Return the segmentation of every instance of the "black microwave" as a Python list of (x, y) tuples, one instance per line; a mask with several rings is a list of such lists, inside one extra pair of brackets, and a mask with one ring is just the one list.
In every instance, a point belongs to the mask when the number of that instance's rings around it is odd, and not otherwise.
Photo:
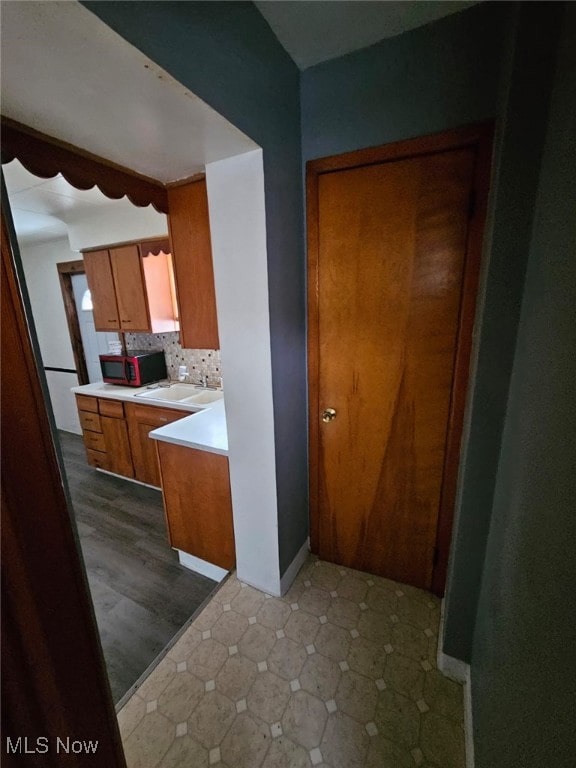
[(107, 383), (127, 386), (138, 387), (167, 378), (167, 372), (164, 351), (131, 350), (125, 355), (113, 355), (103, 354), (99, 356), (103, 379)]

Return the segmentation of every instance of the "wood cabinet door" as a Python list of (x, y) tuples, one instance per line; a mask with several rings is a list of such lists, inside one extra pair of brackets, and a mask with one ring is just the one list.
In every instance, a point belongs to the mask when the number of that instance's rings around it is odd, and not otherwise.
[(133, 478), (134, 474), (127, 424), (125, 420), (117, 418), (105, 416), (101, 416), (100, 419), (108, 463), (107, 470), (126, 477)]
[(188, 412), (150, 406), (144, 406), (132, 404), (126, 404), (126, 410), (131, 451), (134, 469), (134, 477), (142, 482), (158, 487), (161, 485), (157, 454), (154, 440), (148, 437), (151, 431), (167, 424), (190, 415)]
[(228, 458), (217, 454), (157, 441), (157, 448), (161, 467), (163, 496), (171, 546), (228, 570), (235, 566), (235, 549)]
[(110, 259), (114, 280), (121, 330), (125, 332), (151, 332), (151, 327), (146, 295), (145, 283), (138, 245), (128, 245), (110, 250)]
[(205, 179), (168, 189), (169, 213), (168, 217), (172, 248), (172, 255), (179, 312), (181, 345), (185, 348), (219, 349), (219, 343), (211, 243), (207, 192)]
[(120, 329), (120, 323), (113, 274), (108, 250), (85, 252), (83, 258), (88, 285), (90, 289), (93, 306), (94, 325), (97, 331), (112, 331)]

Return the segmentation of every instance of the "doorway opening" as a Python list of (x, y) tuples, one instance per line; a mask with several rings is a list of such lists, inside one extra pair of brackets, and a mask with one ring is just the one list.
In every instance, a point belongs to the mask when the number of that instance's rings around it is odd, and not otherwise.
[[(59, 228), (60, 222), (74, 213), (75, 245), (90, 235), (89, 245), (104, 243), (120, 207), (128, 238), (139, 235), (152, 248), (152, 236), (163, 236), (158, 242), (167, 243), (166, 218), (121, 201), (110, 201), (97, 191), (85, 192), (69, 186), (61, 176), (48, 180), (33, 176), (16, 160), (3, 166), (10, 206), (16, 222), (16, 233), (47, 383), (49, 397), (57, 428), (55, 435), (60, 449), (83, 561), (114, 703), (119, 708), (141, 678), (184, 629), (217, 586), (217, 582), (183, 567), (168, 541), (161, 490), (96, 470), (88, 464), (86, 435), (81, 426), (72, 387), (103, 381), (98, 355), (108, 353), (108, 344), (118, 339), (117, 333), (96, 332), (84, 263), (70, 244), (70, 228)], [(33, 212), (44, 225), (49, 217), (55, 230), (44, 240), (41, 229), (34, 231)]]
[[(207, 169), (211, 225), (219, 234), (214, 249), (216, 291), (222, 347), (227, 359), (227, 426), (230, 443), (230, 469), (239, 576), (266, 592), (280, 592), (269, 315), (262, 150), (256, 143), (119, 36), (78, 3), (63, 10), (27, 8), (23, 4), (4, 20), (6, 42), (18, 41), (3, 57), (14, 65), (2, 80), (4, 110), (12, 117), (86, 150), (72, 170), (75, 174), (96, 156), (109, 158), (111, 175), (133, 168), (131, 191), (140, 200), (143, 187), (156, 187), (157, 199), (166, 198), (166, 184)], [(36, 525), (34, 510), (19, 509), (20, 499), (15, 496), (14, 507), (21, 556), (12, 573), (20, 577), (28, 543), (32, 543), (39, 556), (25, 563), (29, 573), (37, 577), (18, 581), (19, 593), (39, 607), (35, 614), (49, 619), (46, 632), (38, 638), (27, 631), (21, 643), (30, 659), (47, 645), (54, 653), (44, 667), (49, 673), (36, 680), (37, 701), (46, 713), (53, 710), (56, 698), (49, 682), (56, 680), (63, 705), (59, 710), (71, 733), (82, 732), (106, 719), (115, 736), (101, 660), (74, 535), (61, 494), (45, 500), (45, 526)], [(3, 401), (31, 431), (35, 412), (44, 420), (44, 442), (30, 451), (26, 440), (15, 440), (11, 450), (14, 483), (22, 481), (22, 457), (39, 459), (23, 498), (41, 494), (41, 469), (55, 491), (64, 491), (53, 445), (53, 419), (35, 394), (47, 385), (38, 353), (37, 330), (30, 318), (31, 333), (23, 332), (29, 353), (27, 361), (36, 378), (26, 401), (20, 392)], [(10, 242), (15, 252), (6, 258), (17, 289), (25, 280), (10, 222)], [(54, 163), (48, 152), (39, 152), (35, 160), (43, 163), (46, 177), (54, 176)], [(24, 657), (12, 676), (15, 680), (32, 678)], [(73, 642), (61, 641), (59, 623), (75, 627)], [(82, 683), (87, 678), (95, 692), (88, 707)], [(17, 618), (24, 616), (24, 598), (16, 602)], [(254, 358), (257, 363), (258, 397), (254, 397)], [(106, 761), (105, 742), (111, 734), (102, 734), (101, 760)], [(63, 567), (49, 572), (50, 557)], [(20, 309), (25, 329), (29, 306)], [(33, 64), (40, 59), (44, 62), (41, 73)], [(120, 242), (121, 238), (110, 235), (105, 242)], [(7, 136), (3, 121), (3, 154)], [(82, 40), (82, 45), (71, 46), (69, 41)], [(239, 274), (244, 289), (238, 292)], [(17, 105), (16, 114), (8, 105)]]
[[(80, 320), (79, 310), (83, 310), (87, 305), (83, 296), (79, 296), (80, 284), (76, 281), (85, 279), (85, 272), (83, 260), (76, 260), (67, 262), (61, 262), (56, 265), (58, 272), (72, 349), (79, 384), (85, 384), (96, 379), (92, 370), (92, 379), (88, 370), (85, 351), (85, 347), (91, 337), (84, 340)], [(77, 285), (77, 290), (73, 289)]]
[[(99, 354), (106, 354), (109, 350), (109, 345), (119, 341), (118, 334), (97, 332), (95, 328), (92, 298), (85, 271), (74, 273), (71, 278), (71, 286), (73, 294), (77, 320), (79, 327), (82, 346), (82, 351), (86, 365), (88, 377), (87, 383), (94, 383), (102, 380), (99, 358)], [(61, 274), (60, 265), (58, 265), (60, 275)]]

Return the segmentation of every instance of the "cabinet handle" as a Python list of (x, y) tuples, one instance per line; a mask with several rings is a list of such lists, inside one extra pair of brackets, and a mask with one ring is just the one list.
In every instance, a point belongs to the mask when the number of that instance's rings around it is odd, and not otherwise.
[(159, 421), (166, 422), (167, 422), (167, 420), (169, 419), (160, 417), (159, 420)]
[(123, 323), (125, 323), (128, 324), (133, 322), (130, 320), (122, 319), (121, 322)]

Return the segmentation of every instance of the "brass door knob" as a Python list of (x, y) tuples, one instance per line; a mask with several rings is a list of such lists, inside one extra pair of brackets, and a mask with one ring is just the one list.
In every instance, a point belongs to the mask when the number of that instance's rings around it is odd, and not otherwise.
[(325, 422), (329, 422), (335, 419), (337, 414), (336, 415), (336, 410), (332, 408), (326, 408), (322, 413), (322, 420)]

